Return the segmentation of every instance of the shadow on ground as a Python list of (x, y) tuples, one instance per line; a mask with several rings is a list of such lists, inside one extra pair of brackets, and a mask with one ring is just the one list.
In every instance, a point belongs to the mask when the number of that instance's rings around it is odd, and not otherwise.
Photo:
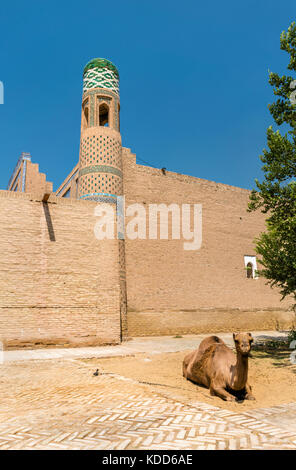
[(296, 374), (296, 365), (291, 362), (291, 353), (293, 352), (286, 344), (280, 346), (274, 347), (260, 346), (255, 346), (253, 350), (252, 356), (262, 360), (267, 359), (271, 361), (273, 366), (278, 368), (289, 369), (290, 373)]

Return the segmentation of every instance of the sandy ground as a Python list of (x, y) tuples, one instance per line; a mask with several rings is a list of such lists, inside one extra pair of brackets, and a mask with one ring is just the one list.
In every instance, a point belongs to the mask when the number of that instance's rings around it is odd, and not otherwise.
[(296, 366), (291, 364), (289, 359), (290, 351), (278, 351), (266, 352), (252, 351), (253, 357), (249, 359), (249, 381), (253, 389), (253, 393), (256, 399), (255, 401), (245, 401), (241, 403), (226, 402), (216, 397), (212, 397), (207, 389), (198, 386), (184, 379), (182, 375), (182, 360), (189, 351), (150, 355), (144, 354), (138, 354), (134, 357), (123, 357), (99, 359), (83, 359), (84, 364), (94, 368), (94, 372), (98, 368), (100, 373), (114, 373), (134, 380), (141, 383), (148, 382), (147, 386), (169, 398), (173, 398), (187, 404), (200, 401), (238, 412), (250, 409), (267, 407), (296, 401)]

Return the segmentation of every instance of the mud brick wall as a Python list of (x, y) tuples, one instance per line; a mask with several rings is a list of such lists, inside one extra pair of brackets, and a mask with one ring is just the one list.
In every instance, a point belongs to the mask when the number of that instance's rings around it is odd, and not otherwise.
[(246, 211), (250, 191), (192, 177), (169, 172), (164, 173), (160, 170), (136, 164), (136, 157), (127, 149), (123, 149), (124, 179), (124, 193), (126, 197), (126, 204), (141, 203), (148, 209), (149, 204), (202, 204), (203, 212), (203, 241), (200, 251), (184, 251), (183, 246), (184, 240), (137, 240), (133, 241), (126, 239), (126, 255), (128, 326), (129, 335), (156, 335), (180, 333), (196, 333), (208, 331), (225, 331), (235, 329), (269, 329), (275, 326), (277, 312), (281, 313), (289, 308), (290, 301), (281, 302), (278, 291), (269, 287), (264, 279), (247, 279), (244, 263), (244, 255), (255, 255), (253, 239), (266, 227), (262, 213), (250, 213)]
[(118, 240), (97, 240), (94, 235), (95, 218), (94, 211), (96, 203), (75, 201), (52, 197), (48, 203), (42, 203), (41, 198), (27, 194), (0, 191), (0, 339), (6, 347), (54, 345), (83, 345), (112, 344), (120, 342), (120, 301)]
[(247, 280), (243, 255), (255, 255), (253, 239), (265, 228), (263, 214), (246, 212), (249, 191), (196, 178), (137, 165), (135, 156), (127, 149), (123, 149), (123, 181), (126, 204), (141, 203), (148, 208), (151, 203), (203, 204), (203, 241), (200, 251), (185, 251), (183, 247), (184, 240), (125, 240), (125, 264), (127, 292), (127, 319), (123, 310), (122, 287), (122, 251), (117, 240), (97, 240), (94, 235), (96, 203), (52, 196), (47, 203), (42, 203), (43, 194), (0, 191), (0, 339), (6, 347), (57, 345), (83, 345), (116, 344), (124, 336), (168, 335), (237, 330), (261, 330), (275, 328), (289, 328), (295, 319), (288, 309), (292, 301), (281, 302), (279, 293), (268, 286), (263, 278)]
[(52, 192), (53, 184), (47, 181), (44, 173), (39, 173), (39, 165), (28, 161), (27, 164), (27, 168), (25, 184), (25, 192), (29, 193), (33, 193), (41, 191), (45, 192), (47, 191)]

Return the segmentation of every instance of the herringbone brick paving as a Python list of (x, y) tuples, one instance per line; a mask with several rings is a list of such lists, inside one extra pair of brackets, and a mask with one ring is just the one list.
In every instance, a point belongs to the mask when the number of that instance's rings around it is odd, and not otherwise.
[(200, 402), (183, 402), (180, 398), (176, 398), (170, 390), (159, 390), (115, 374), (100, 375), (94, 378), (92, 368), (75, 360), (58, 359), (7, 364), (0, 366), (1, 409), (0, 414), (0, 449), (146, 449), (150, 450), (177, 449), (296, 449), (296, 429), (279, 423), (274, 425), (270, 417), (280, 413), (296, 417), (296, 404), (283, 405), (269, 409), (253, 410), (243, 413), (236, 413)]

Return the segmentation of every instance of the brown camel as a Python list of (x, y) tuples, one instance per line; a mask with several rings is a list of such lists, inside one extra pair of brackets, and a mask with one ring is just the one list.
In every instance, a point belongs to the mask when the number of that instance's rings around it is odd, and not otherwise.
[(210, 336), (203, 340), (197, 350), (192, 352), (185, 357), (183, 363), (183, 376), (187, 379), (197, 384), (202, 385), (210, 389), (211, 395), (215, 395), (227, 401), (233, 401), (236, 399), (243, 399), (254, 400), (251, 387), (248, 383), (248, 357), (250, 356), (251, 346), (253, 339), (251, 333), (234, 333), (233, 337), (237, 354), (235, 354), (221, 339), (216, 336)]

